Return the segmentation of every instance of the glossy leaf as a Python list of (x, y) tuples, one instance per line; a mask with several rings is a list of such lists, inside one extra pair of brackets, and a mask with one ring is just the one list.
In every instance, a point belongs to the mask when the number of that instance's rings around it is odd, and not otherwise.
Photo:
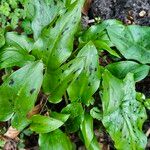
[(40, 62), (33, 62), (16, 71), (7, 78), (5, 82), (1, 85), (0, 90), (0, 105), (1, 109), (0, 114), (0, 119), (1, 121), (5, 121), (11, 118), (12, 114), (13, 115), (12, 120), (12, 126), (17, 129), (20, 130), (21, 130), (28, 125), (29, 121), (26, 117), (27, 113), (33, 108), (42, 83), (43, 77), (43, 72), (42, 74), (43, 68), (43, 64)]
[(105, 30), (107, 26), (110, 26), (116, 24), (122, 24), (121, 22), (116, 20), (111, 19), (109, 20), (103, 21), (102, 23), (98, 24), (92, 26), (81, 35), (80, 40), (84, 42), (88, 42), (92, 40), (96, 40), (101, 39), (101, 36), (107, 33), (103, 31)]
[(6, 43), (8, 46), (12, 46), (18, 49), (19, 50), (24, 50), (28, 52), (30, 52), (32, 49), (33, 45), (33, 41), (25, 35), (19, 35), (15, 32), (7, 32), (6, 37)]
[(101, 51), (101, 50), (105, 50), (112, 55), (117, 57), (120, 58), (120, 57), (116, 52), (116, 51), (109, 47), (109, 45), (105, 42), (107, 41), (101, 40), (96, 40), (95, 42), (94, 40), (94, 45), (95, 45), (97, 49)]
[(61, 101), (64, 94), (68, 87), (71, 83), (73, 81), (77, 78), (83, 69), (84, 65), (84, 59), (80, 58), (77, 58), (64, 65), (55, 71), (50, 73), (46, 73), (44, 77), (43, 87), (44, 91), (48, 94), (50, 94), (49, 99), (49, 101), (53, 103), (57, 103)]
[(144, 103), (145, 109), (146, 107), (149, 111), (150, 109), (150, 98), (146, 98), (144, 94), (139, 92), (137, 92), (136, 95), (136, 99), (142, 103), (143, 105)]
[(103, 94), (102, 98), (103, 114), (103, 119), (102, 121), (108, 133), (109, 133), (115, 144), (116, 149), (123, 150), (127, 148), (129, 149), (127, 150), (142, 150), (145, 148), (147, 141), (146, 137), (142, 131), (142, 126), (144, 122), (146, 119), (146, 112), (144, 106), (138, 101), (136, 99), (135, 85), (134, 81), (133, 74), (129, 73), (125, 78), (126, 79), (121, 80), (113, 76), (110, 72), (106, 70), (103, 75)]
[(4, 33), (4, 29), (0, 28), (0, 49), (5, 43), (5, 38)]
[(36, 59), (31, 55), (29, 55), (27, 51), (20, 49), (18, 49), (14, 47), (4, 47), (4, 48), (0, 50), (0, 68), (6, 68), (16, 66), (22, 67), (23, 66), (34, 61)]
[(35, 58), (31, 55), (29, 55), (30, 50), (31, 51), (33, 44), (31, 39), (24, 35), (19, 35), (15, 32), (8, 32), (6, 35), (6, 44), (2, 49), (1, 47), (0, 54), (0, 68), (6, 68), (10, 67), (17, 66), (21, 67), (29, 63), (34, 61)]
[[(67, 89), (68, 89), (68, 93), (71, 101), (76, 101), (83, 100), (81, 101), (87, 104), (90, 103), (91, 98), (94, 93), (98, 89), (100, 81), (100, 73), (98, 57), (97, 51), (92, 42), (90, 42), (82, 48), (76, 58), (68, 63), (62, 66), (57, 70), (53, 72), (47, 73), (45, 74), (43, 86), (45, 92), (49, 94), (50, 93), (49, 101), (53, 103), (57, 103), (61, 101), (64, 94)], [(87, 93), (83, 92), (87, 90)]]
[(70, 8), (67, 12), (66, 14), (62, 15), (62, 17), (60, 17), (56, 23), (56, 26), (51, 30), (50, 35), (50, 39), (49, 52), (47, 64), (48, 65), (48, 69), (55, 69), (59, 67), (62, 63), (66, 61), (69, 56), (70, 56), (73, 49), (74, 34), (76, 33), (81, 19), (81, 11), (84, 1), (85, 0), (78, 0), (70, 6)]
[(52, 117), (46, 116), (36, 115), (32, 116), (30, 120), (32, 121), (30, 127), (31, 130), (36, 132), (39, 133), (46, 133), (51, 132), (57, 129), (64, 124), (64, 123), (69, 117), (69, 115), (63, 114), (57, 114), (57, 118), (59, 119), (56, 119)]
[(76, 132), (79, 128), (82, 121), (83, 115), (84, 112), (81, 104), (76, 102), (72, 102), (74, 103), (69, 104), (64, 108), (63, 108), (61, 112), (66, 114), (70, 114), (70, 116), (68, 120), (67, 120), (65, 124), (66, 130), (66, 131), (71, 133)]
[(55, 19), (58, 14), (59, 16), (59, 13), (60, 9), (63, 4), (61, 1), (47, 0), (32, 0), (32, 3), (31, 3), (34, 7), (34, 16), (32, 22), (32, 29), (34, 33), (34, 38), (35, 40), (40, 36), (42, 29), (51, 23)]
[(117, 62), (107, 65), (106, 67), (113, 75), (120, 79), (126, 78), (124, 77), (130, 72), (134, 74), (134, 78), (136, 82), (141, 80), (145, 78), (149, 73), (150, 67), (147, 65), (138, 64), (138, 63), (131, 61), (119, 61), (121, 62)]
[[(111, 47), (113, 46), (112, 42), (111, 42), (109, 37), (106, 31), (107, 26), (110, 26), (114, 24), (121, 24), (121, 22), (114, 19), (115, 20), (112, 19), (104, 21), (102, 23), (98, 24), (92, 26), (87, 30), (80, 36), (79, 41), (81, 45), (88, 43), (90, 41), (92, 41), (94, 44), (96, 40), (97, 42), (100, 41), (104, 42), (107, 46)], [(107, 48), (104, 46), (105, 47), (102, 47), (107, 49), (104, 50), (108, 50), (108, 47)], [(99, 44), (96, 45), (99, 47)]]
[(126, 26), (122, 25), (111, 25), (113, 26), (108, 26), (107, 29), (108, 34), (112, 42), (117, 48), (123, 56), (127, 59), (129, 59), (136, 60), (144, 64), (150, 63), (150, 44), (149, 40), (150, 36), (150, 28), (148, 27), (143, 27), (135, 25)]
[(100, 122), (102, 119), (102, 111), (97, 107), (93, 107), (90, 111), (90, 115), (95, 119), (99, 120)]
[(101, 148), (99, 144), (96, 139), (95, 134), (94, 136), (93, 125), (93, 120), (91, 116), (87, 114), (85, 114), (84, 117), (84, 119), (81, 125), (82, 126), (80, 126), (84, 141), (85, 145), (87, 149), (88, 150), (100, 150)]
[(79, 100), (86, 104), (89, 104), (92, 96), (95, 93), (99, 86), (100, 80), (100, 76), (99, 60), (97, 50), (93, 44), (92, 42), (88, 42), (90, 43), (86, 44), (78, 54), (77, 56), (78, 58), (82, 57), (85, 58), (85, 62), (84, 68), (81, 74), (79, 75), (77, 80), (76, 80), (69, 86), (68, 91), (69, 97), (71, 101), (79, 101)]
[(144, 105), (148, 110), (150, 110), (150, 98), (146, 99), (145, 98)]
[(73, 148), (72, 144), (68, 137), (66, 136), (67, 135), (60, 130), (58, 129), (54, 131), (46, 134), (40, 134), (39, 137), (39, 142), (40, 150), (72, 150)]
[(71, 54), (73, 47), (74, 36), (77, 31), (81, 17), (81, 11), (84, 1), (85, 0), (78, 0), (69, 7), (68, 11), (59, 17), (55, 23), (56, 25), (52, 28), (53, 27), (48, 27), (50, 28), (44, 30), (41, 36), (37, 41), (34, 46), (34, 49), (33, 52), (35, 56), (41, 59), (42, 58), (47, 65), (48, 71), (54, 70), (58, 68), (62, 63), (64, 63)]

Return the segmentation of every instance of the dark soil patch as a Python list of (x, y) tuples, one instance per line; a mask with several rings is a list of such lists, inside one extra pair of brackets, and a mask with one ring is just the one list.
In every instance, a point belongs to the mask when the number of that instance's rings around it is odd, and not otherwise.
[(127, 24), (134, 24), (145, 25), (149, 26), (150, 24), (150, 0), (93, 0), (93, 5), (92, 3), (91, 11), (94, 17), (99, 17), (102, 19), (108, 19), (113, 18), (118, 19), (122, 21)]

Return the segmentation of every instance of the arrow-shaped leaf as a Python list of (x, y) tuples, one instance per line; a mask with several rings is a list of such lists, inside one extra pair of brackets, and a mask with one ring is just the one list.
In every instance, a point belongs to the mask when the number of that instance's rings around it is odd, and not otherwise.
[(116, 149), (123, 150), (127, 148), (129, 149), (127, 150), (142, 150), (145, 148), (147, 141), (146, 137), (142, 131), (142, 126), (144, 122), (146, 119), (146, 112), (144, 107), (140, 102), (136, 100), (135, 83), (134, 81), (133, 74), (129, 73), (124, 80), (121, 80), (113, 76), (110, 72), (106, 70), (103, 75), (103, 94), (102, 98), (103, 112), (103, 119), (102, 121), (106, 129), (112, 138), (114, 140)]

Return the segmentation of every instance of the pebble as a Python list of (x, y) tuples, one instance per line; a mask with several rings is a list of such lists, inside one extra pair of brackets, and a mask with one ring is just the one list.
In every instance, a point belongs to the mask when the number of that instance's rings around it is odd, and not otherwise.
[(144, 17), (146, 15), (146, 11), (142, 10), (143, 11), (140, 11), (139, 15), (140, 17)]

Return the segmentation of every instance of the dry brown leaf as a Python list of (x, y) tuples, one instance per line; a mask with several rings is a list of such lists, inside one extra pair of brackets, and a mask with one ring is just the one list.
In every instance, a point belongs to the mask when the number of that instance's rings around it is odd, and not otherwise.
[(17, 143), (15, 141), (11, 140), (10, 140), (6, 142), (3, 148), (3, 150), (17, 150)]
[(20, 131), (19, 131), (11, 126), (10, 126), (7, 131), (7, 132), (3, 135), (11, 139), (16, 139), (20, 133)]
[(146, 133), (147, 138), (150, 134), (150, 128), (149, 128)]
[(32, 116), (37, 114), (41, 111), (42, 107), (42, 104), (40, 104), (36, 105), (27, 115), (27, 118), (31, 118)]
[(86, 0), (82, 10), (82, 12), (84, 15), (88, 15), (88, 12), (90, 8), (92, 1), (93, 0)]

